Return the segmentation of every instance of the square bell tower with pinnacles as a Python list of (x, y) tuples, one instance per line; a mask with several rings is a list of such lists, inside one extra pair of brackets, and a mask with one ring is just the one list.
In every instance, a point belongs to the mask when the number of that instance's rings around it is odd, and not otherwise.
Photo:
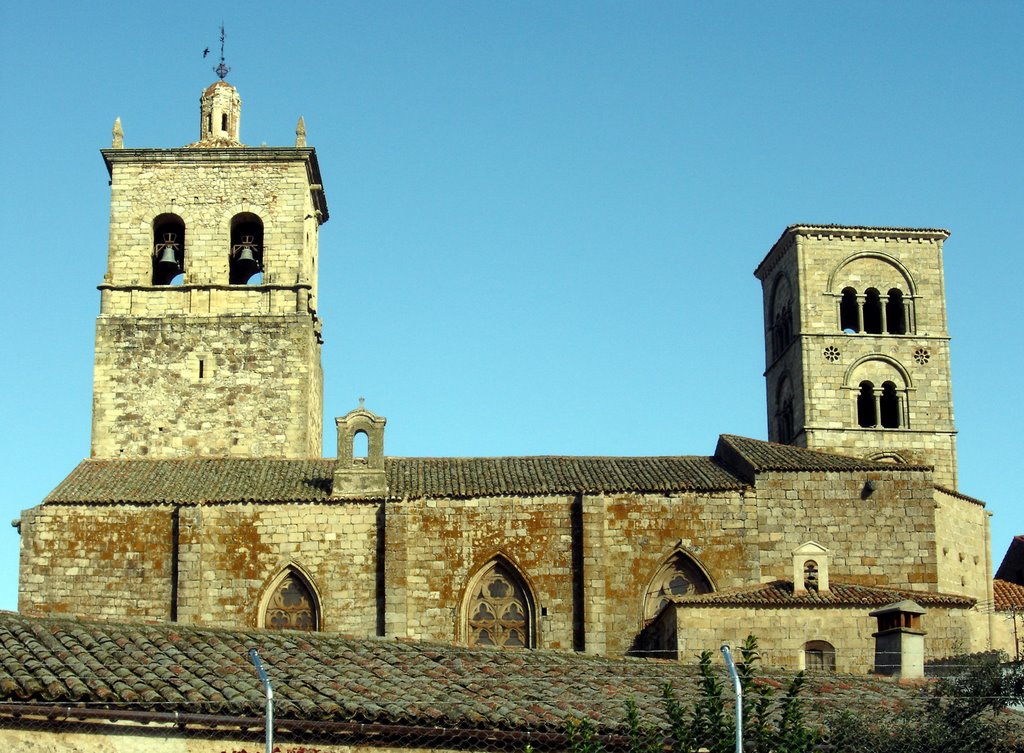
[(937, 229), (794, 225), (787, 228), (755, 271), (763, 286), (769, 440), (871, 459), (934, 466), (935, 483), (955, 489), (958, 483), (942, 251), (948, 231)]
[(322, 387), (320, 322), (316, 310), (318, 229), (329, 217), (315, 150), (306, 146), (304, 125), (300, 117), (294, 147), (248, 147), (239, 142), (241, 101), (236, 88), (219, 79), (200, 95), (200, 140), (183, 148), (125, 148), (120, 119), (115, 123), (112, 149), (101, 150), (110, 175), (111, 203), (108, 267), (101, 286), (101, 310), (97, 321), (91, 454), (98, 458), (203, 456), (320, 457), (322, 445)]

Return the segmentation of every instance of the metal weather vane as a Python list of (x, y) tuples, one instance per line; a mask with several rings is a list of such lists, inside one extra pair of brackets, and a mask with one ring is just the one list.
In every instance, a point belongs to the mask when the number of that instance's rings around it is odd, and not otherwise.
[[(225, 64), (224, 50), (225, 42), (225, 31), (223, 23), (220, 26), (220, 58), (219, 65), (213, 69), (220, 79), (223, 80), (230, 71), (232, 69)], [(204, 51), (204, 58), (208, 54), (209, 48)]]

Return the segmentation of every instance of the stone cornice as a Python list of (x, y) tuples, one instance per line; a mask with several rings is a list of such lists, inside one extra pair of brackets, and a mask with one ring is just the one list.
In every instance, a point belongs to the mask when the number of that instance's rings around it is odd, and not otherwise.
[(753, 275), (763, 280), (771, 272), (780, 254), (797, 236), (827, 238), (866, 239), (893, 239), (943, 242), (950, 235), (950, 231), (939, 228), (876, 227), (866, 226), (851, 226), (827, 224), (822, 225), (808, 224), (793, 224), (786, 228), (755, 270)]

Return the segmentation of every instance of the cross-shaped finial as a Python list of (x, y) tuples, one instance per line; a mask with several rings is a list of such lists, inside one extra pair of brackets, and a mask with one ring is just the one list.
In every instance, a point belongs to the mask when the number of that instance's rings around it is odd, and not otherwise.
[(226, 66), (224, 55), (225, 33), (223, 22), (220, 27), (220, 42), (221, 52), (219, 65), (214, 70), (214, 71), (222, 81), (230, 71), (230, 67)]

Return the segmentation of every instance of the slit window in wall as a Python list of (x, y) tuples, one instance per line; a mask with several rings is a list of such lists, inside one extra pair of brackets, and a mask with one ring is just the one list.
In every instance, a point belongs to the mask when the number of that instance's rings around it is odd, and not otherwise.
[(174, 285), (183, 283), (185, 261), (185, 225), (181, 218), (173, 214), (162, 214), (155, 218), (153, 224), (152, 285)]
[(900, 420), (900, 402), (898, 392), (894, 383), (890, 381), (885, 381), (882, 386), (882, 393), (879, 400), (880, 423), (883, 428), (899, 428), (901, 423)]
[(204, 379), (205, 371), (205, 364), (204, 359), (198, 359), (198, 377), (200, 380)]
[(229, 260), (229, 283), (233, 285), (261, 284), (264, 260), (264, 238), (263, 223), (257, 215), (249, 213), (241, 213), (233, 218), (231, 224), (231, 244)]
[(843, 289), (840, 304), (840, 329), (844, 332), (850, 334), (860, 332), (859, 311), (859, 305), (856, 292), (853, 288), (848, 288)]
[(865, 296), (863, 314), (863, 332), (871, 334), (881, 334), (883, 330), (882, 304), (880, 295), (878, 289), (870, 288), (865, 291)]
[(864, 381), (860, 383), (860, 389), (858, 393), (856, 403), (857, 421), (859, 426), (865, 428), (877, 427), (876, 408), (873, 384), (869, 381)]
[(222, 114), (221, 119), (221, 130), (227, 133), (228, 129), (228, 118), (227, 114)]

